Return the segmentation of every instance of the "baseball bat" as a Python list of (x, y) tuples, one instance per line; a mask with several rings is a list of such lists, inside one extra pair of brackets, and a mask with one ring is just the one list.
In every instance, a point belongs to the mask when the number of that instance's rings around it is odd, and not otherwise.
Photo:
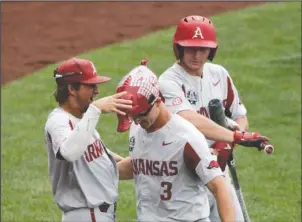
[[(212, 99), (209, 103), (208, 108), (209, 106), (209, 110), (210, 118), (219, 125), (224, 127), (228, 129), (231, 129), (231, 126), (229, 126), (228, 122), (227, 122), (225, 114), (223, 109), (222, 104), (219, 99)], [(265, 154), (269, 154), (273, 153), (274, 149), (274, 147), (270, 144), (268, 144), (264, 142), (263, 142), (261, 143), (260, 143), (259, 147), (255, 147), (259, 149), (259, 150), (263, 150)]]
[[(232, 152), (232, 154), (227, 162), (232, 178), (234, 184), (235, 190), (239, 203), (240, 204), (244, 219), (245, 222), (250, 222), (250, 220), (246, 206), (244, 200), (236, 170), (235, 165), (235, 160)], [(228, 128), (226, 118), (220, 100), (216, 99), (214, 99), (209, 102), (209, 111), (210, 117), (213, 121), (222, 126), (226, 128)]]
[(233, 182), (234, 184), (236, 195), (238, 199), (239, 203), (240, 204), (244, 219), (245, 222), (250, 222), (250, 219), (248, 213), (243, 196), (243, 194), (240, 185), (236, 170), (235, 165), (235, 160), (233, 154), (233, 152), (227, 162), (229, 169), (231, 173)]
[(260, 147), (264, 152), (265, 154), (269, 154), (273, 153), (274, 149), (274, 147), (270, 144), (262, 143), (261, 142)]

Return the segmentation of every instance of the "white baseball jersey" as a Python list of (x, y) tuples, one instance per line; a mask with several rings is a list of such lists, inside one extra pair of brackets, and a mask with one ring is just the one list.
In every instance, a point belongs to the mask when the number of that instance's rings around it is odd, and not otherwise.
[(185, 110), (194, 110), (203, 115), (209, 118), (209, 114), (208, 103), (213, 99), (220, 99), (225, 109), (227, 116), (233, 119), (246, 115), (246, 108), (240, 100), (236, 87), (235, 87), (231, 78), (226, 69), (219, 65), (211, 63), (205, 63), (203, 70), (203, 76), (201, 77), (189, 75), (177, 62), (172, 67), (168, 68), (159, 78), (159, 85), (161, 92), (164, 96), (166, 105), (175, 113)]
[[(106, 150), (98, 132), (95, 129), (93, 135), (87, 138), (83, 138), (79, 132), (77, 125), (81, 120), (64, 111), (61, 107), (54, 109), (49, 115), (45, 127), (46, 146), (48, 153), (48, 158), (49, 170), (53, 193), (57, 204), (61, 210), (65, 212), (80, 208), (93, 208), (98, 206), (104, 202), (111, 204), (115, 203), (117, 199), (118, 181), (118, 172), (116, 164), (112, 156), (107, 154)], [(72, 132), (78, 134), (75, 136), (87, 141), (87, 148), (83, 155), (79, 159), (72, 162), (56, 158), (60, 146)], [(90, 107), (86, 112), (95, 112)]]
[[(225, 112), (228, 117), (235, 119), (241, 116), (245, 116), (247, 112), (245, 107), (240, 100), (237, 90), (234, 85), (231, 78), (226, 69), (219, 65), (211, 63), (205, 63), (203, 70), (203, 74), (202, 78), (198, 76), (193, 76), (189, 74), (176, 62), (172, 67), (168, 68), (159, 78), (159, 84), (160, 90), (165, 99), (165, 104), (174, 114), (184, 110), (194, 110), (203, 115), (209, 118), (209, 110), (208, 105), (211, 99), (219, 99), (222, 103), (225, 109)], [(213, 141), (208, 140), (209, 145), (213, 143)]]
[[(209, 118), (209, 110), (208, 105), (211, 99), (219, 99), (222, 103), (225, 110), (226, 116), (234, 120), (241, 116), (245, 116), (247, 112), (245, 107), (239, 97), (238, 92), (229, 74), (225, 68), (219, 65), (211, 63), (205, 63), (203, 70), (203, 74), (202, 78), (198, 76), (193, 76), (189, 74), (176, 62), (172, 67), (168, 68), (159, 78), (159, 84), (160, 90), (165, 100), (165, 104), (174, 114), (184, 110), (193, 110)], [(236, 215), (236, 219), (242, 218), (241, 209), (236, 195), (232, 195), (235, 201), (235, 205)], [(228, 174), (228, 167), (225, 168), (224, 174), (228, 183), (232, 183)], [(212, 213), (210, 218), (214, 218), (218, 221), (219, 216), (217, 211), (216, 213)], [(211, 140), (207, 140), (209, 147), (215, 142)], [(208, 193), (210, 198), (214, 199), (212, 195)], [(215, 203), (212, 199), (211, 204), (213, 208), (213, 202)], [(216, 203), (215, 206), (217, 208)]]
[[(212, 156), (204, 137), (192, 124), (176, 114), (172, 114), (171, 118), (167, 124), (158, 130), (148, 134), (140, 125), (136, 125), (132, 123), (129, 134), (129, 148), (136, 188), (137, 208), (137, 213), (138, 221), (194, 221), (209, 217), (209, 206), (205, 188), (204, 186), (200, 186), (201, 182), (204, 185), (216, 177), (222, 175), (214, 156)], [(198, 164), (194, 171), (188, 168), (184, 160), (184, 152), (187, 148), (191, 150), (190, 152), (197, 154)]]

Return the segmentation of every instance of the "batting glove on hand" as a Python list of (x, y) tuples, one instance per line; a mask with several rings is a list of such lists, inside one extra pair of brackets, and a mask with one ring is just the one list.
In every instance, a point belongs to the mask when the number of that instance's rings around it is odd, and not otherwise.
[(225, 171), (225, 168), (228, 160), (233, 151), (234, 145), (232, 144), (221, 142), (216, 142), (210, 147), (213, 148), (218, 155), (217, 160), (222, 171)]
[(233, 144), (238, 144), (247, 147), (256, 147), (259, 149), (261, 149), (261, 144), (266, 142), (269, 141), (269, 138), (265, 136), (263, 136), (259, 133), (255, 132), (249, 133), (251, 132), (235, 131), (234, 132), (234, 140)]

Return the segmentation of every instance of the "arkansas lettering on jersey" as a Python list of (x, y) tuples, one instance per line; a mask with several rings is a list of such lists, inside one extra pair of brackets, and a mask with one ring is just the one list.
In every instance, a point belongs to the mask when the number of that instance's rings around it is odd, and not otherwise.
[(95, 140), (93, 143), (87, 146), (87, 150), (84, 153), (85, 158), (87, 162), (91, 162), (96, 159), (103, 155), (104, 151), (104, 149), (103, 144), (99, 141), (101, 140)]
[(145, 175), (158, 176), (174, 176), (178, 174), (177, 161), (162, 161), (143, 159), (132, 159), (133, 173), (136, 175), (141, 174)]
[[(129, 140), (130, 154), (135, 185), (137, 204), (137, 213), (138, 221), (156, 221), (160, 222), (173, 221), (184, 221), (193, 222), (209, 216), (209, 205), (204, 186), (206, 184), (214, 178), (222, 175), (220, 168), (215, 166), (215, 159), (211, 154), (204, 136), (199, 132), (195, 126), (178, 115), (172, 114), (170, 120), (163, 126), (150, 134), (138, 125), (132, 124), (129, 133)], [(184, 154), (188, 146), (185, 144), (190, 144), (192, 154), (197, 154), (194, 156), (187, 155), (193, 158), (185, 158)], [(188, 161), (193, 164), (189, 167)]]
[[(91, 162), (96, 159), (103, 155), (104, 149), (105, 149), (103, 145), (99, 139), (98, 139), (93, 142), (93, 143), (88, 145), (86, 151), (84, 151), (84, 155), (86, 160), (88, 163)], [(69, 125), (72, 131), (74, 128), (73, 124), (74, 125), (70, 119), (69, 121)]]

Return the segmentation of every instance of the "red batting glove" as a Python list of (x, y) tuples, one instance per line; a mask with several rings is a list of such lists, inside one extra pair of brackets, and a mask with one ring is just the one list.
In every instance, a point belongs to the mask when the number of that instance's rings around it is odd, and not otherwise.
[(221, 142), (216, 142), (210, 147), (212, 148), (218, 153), (218, 157), (217, 160), (220, 167), (222, 171), (224, 171), (228, 160), (233, 151), (234, 145), (232, 144)]
[(265, 136), (263, 136), (259, 133), (255, 132), (249, 133), (251, 132), (235, 131), (234, 132), (234, 140), (233, 144), (239, 144), (243, 146), (250, 147), (257, 147), (258, 149), (261, 147), (261, 143), (269, 141), (269, 138)]

